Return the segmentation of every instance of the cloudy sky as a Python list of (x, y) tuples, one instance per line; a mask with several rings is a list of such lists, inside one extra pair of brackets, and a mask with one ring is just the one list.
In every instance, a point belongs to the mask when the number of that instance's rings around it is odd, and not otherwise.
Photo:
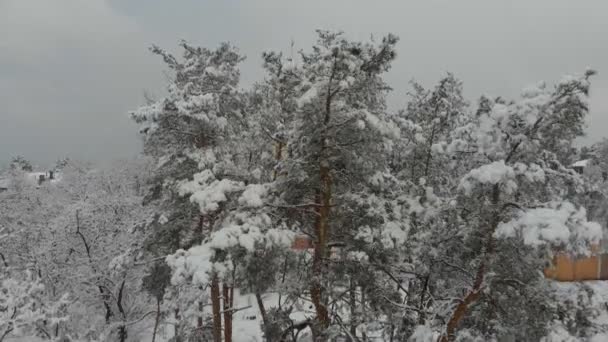
[(0, 0), (0, 163), (19, 153), (43, 165), (63, 156), (99, 161), (135, 155), (140, 149), (135, 127), (125, 113), (143, 103), (143, 90), (162, 96), (164, 76), (162, 63), (146, 50), (152, 42), (175, 51), (177, 40), (184, 39), (204, 46), (214, 46), (223, 41), (233, 41), (247, 57), (242, 67), (243, 82), (245, 86), (262, 76), (259, 57), (262, 51), (270, 49), (289, 51), (290, 41), (295, 41), (295, 50), (309, 47), (313, 42), (315, 28), (344, 30), (352, 39), (367, 39), (371, 34), (378, 36), (391, 32), (400, 36), (398, 59), (387, 78), (395, 90), (390, 99), (391, 108), (403, 107), (409, 80), (414, 79), (430, 86), (446, 71), (453, 72), (464, 81), (467, 96), (472, 100), (481, 94), (516, 96), (524, 86), (541, 80), (554, 81), (564, 74), (582, 71), (588, 66), (600, 71), (594, 79), (588, 142), (608, 135), (608, 3), (604, 0), (573, 1), (569, 0), (311, 0), (301, 1), (279, 0)]

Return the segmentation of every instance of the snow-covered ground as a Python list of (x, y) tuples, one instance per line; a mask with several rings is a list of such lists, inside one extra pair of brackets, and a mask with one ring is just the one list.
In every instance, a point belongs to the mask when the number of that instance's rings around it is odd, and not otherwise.
[[(254, 294), (241, 294), (239, 290), (235, 288), (234, 297), (234, 307), (237, 311), (233, 314), (233, 342), (264, 342), (261, 326), (262, 324), (262, 319)], [(311, 307), (309, 308), (304, 305), (293, 311), (290, 317), (294, 322), (298, 322), (314, 316), (314, 312)], [(267, 310), (272, 307), (278, 306), (279, 296), (273, 293), (263, 295), (264, 302)], [(144, 329), (147, 331), (142, 331), (139, 335), (143, 336), (141, 342), (150, 342), (152, 334), (151, 329), (151, 322), (147, 322)], [(160, 332), (156, 341), (161, 342), (167, 341), (172, 335), (172, 328), (166, 327), (167, 328)], [(301, 341), (307, 341), (307, 335), (305, 330), (299, 335), (302, 337)]]

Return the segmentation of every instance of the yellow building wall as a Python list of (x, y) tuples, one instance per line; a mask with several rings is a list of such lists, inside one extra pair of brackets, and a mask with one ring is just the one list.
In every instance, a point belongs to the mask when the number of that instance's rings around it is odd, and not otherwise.
[(597, 253), (598, 249), (597, 245), (592, 247), (593, 253), (591, 256), (583, 257), (577, 257), (564, 253), (560, 253), (555, 256), (551, 266), (544, 270), (544, 273), (547, 278), (554, 279), (560, 281), (574, 281), (595, 280), (606, 279), (608, 275), (601, 274), (607, 270), (602, 270), (602, 259), (608, 260), (608, 255)]

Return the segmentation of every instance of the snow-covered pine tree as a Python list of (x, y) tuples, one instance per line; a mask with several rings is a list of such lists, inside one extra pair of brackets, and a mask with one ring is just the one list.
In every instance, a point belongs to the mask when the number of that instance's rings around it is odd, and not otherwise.
[[(196, 237), (191, 243), (178, 246), (184, 249), (167, 259), (174, 270), (173, 285), (183, 287), (189, 286), (194, 290), (210, 285), (213, 322), (212, 336), (215, 341), (223, 338), (228, 342), (231, 338), (234, 286), (249, 281), (240, 275), (240, 270), (247, 270), (249, 265), (260, 262), (257, 258), (274, 245), (289, 245), (288, 236), (281, 236), (274, 227), (273, 221), (266, 211), (274, 208), (264, 206), (269, 194), (269, 185), (264, 183), (272, 181), (274, 165), (278, 162), (272, 154), (273, 144), (280, 136), (274, 127), (266, 124), (272, 121), (268, 114), (256, 109), (255, 95), (248, 98), (237, 90), (238, 80), (237, 64), (242, 59), (230, 45), (223, 45), (215, 51), (186, 46), (185, 66), (175, 66), (176, 80), (170, 86), (170, 96), (163, 100), (165, 111), (154, 114), (134, 114), (138, 122), (142, 117), (155, 123), (148, 139), (165, 140), (175, 134), (173, 124), (167, 124), (166, 131), (156, 124), (168, 120), (176, 120), (192, 131), (193, 139), (176, 143), (161, 155), (164, 160), (178, 160), (188, 165), (189, 175), (183, 173), (171, 183), (166, 182), (166, 174), (162, 176), (169, 187), (170, 201), (166, 203), (167, 210), (176, 210), (184, 198), (195, 205), (197, 214)], [(197, 326), (202, 333), (204, 318), (200, 311)], [(168, 225), (174, 225), (170, 216), (161, 219)], [(171, 66), (176, 59), (164, 53)], [(204, 305), (202, 297), (198, 302), (201, 309)], [(223, 301), (223, 315), (220, 305), (220, 297)], [(183, 69), (192, 74), (181, 75)], [(184, 268), (184, 262), (193, 266)], [(183, 307), (184, 312), (193, 311)]]
[[(254, 156), (255, 167), (259, 172), (259, 182), (264, 184), (266, 199), (264, 208), (257, 208), (271, 214), (272, 226), (283, 229), (281, 234), (289, 237), (296, 226), (288, 212), (280, 206), (279, 176), (283, 172), (283, 161), (286, 157), (289, 129), (297, 109), (297, 100), (301, 94), (302, 70), (293, 59), (285, 59), (281, 53), (271, 51), (262, 53), (263, 67), (266, 72), (264, 80), (254, 85), (250, 93), (247, 120), (251, 132), (248, 140), (251, 144), (250, 149)], [(240, 257), (241, 291), (250, 290), (254, 292), (262, 321), (262, 330), (265, 338), (270, 341), (279, 340), (295, 324), (288, 316), (299, 299), (293, 286), (288, 285), (294, 273), (292, 267), (296, 267), (298, 256), (289, 250), (273, 244), (267, 245), (259, 244), (253, 254), (249, 253), (249, 258)], [(279, 297), (276, 303), (268, 303), (264, 298), (264, 293), (270, 291), (277, 292)], [(257, 146), (256, 150), (251, 150), (253, 146)]]
[[(460, 133), (474, 120), (462, 93), (462, 83), (452, 74), (447, 73), (432, 90), (428, 90), (418, 83), (412, 82), (413, 90), (409, 93), (410, 99), (405, 110), (399, 112), (396, 118), (402, 132), (391, 160), (391, 169), (400, 181), (406, 184), (403, 196), (409, 194), (408, 205), (409, 233), (404, 252), (395, 275), (404, 280), (402, 285), (407, 288), (403, 295), (406, 306), (402, 306), (401, 320), (394, 323), (396, 337), (400, 339), (407, 338), (418, 324), (424, 325), (427, 319), (432, 316), (429, 307), (434, 297), (433, 291), (435, 274), (445, 272), (447, 259), (441, 262), (443, 253), (449, 253), (449, 248), (444, 251), (447, 225), (455, 220), (455, 215), (451, 212), (443, 217), (440, 208), (451, 201), (459, 180), (457, 175), (466, 172), (471, 159), (470, 151), (453, 143), (467, 138), (466, 133)], [(438, 249), (428, 247), (444, 244)], [(453, 145), (452, 149), (448, 150), (449, 145)]]
[[(332, 260), (332, 251), (339, 247), (345, 252), (343, 261), (349, 264), (348, 269), (366, 272), (366, 267), (356, 267), (363, 243), (358, 236), (366, 221), (379, 235), (382, 230), (389, 241), (403, 237), (403, 223), (394, 218), (394, 225), (386, 221), (388, 210), (379, 202), (369, 206), (374, 187), (388, 170), (385, 155), (392, 148), (391, 141), (399, 135), (399, 130), (386, 115), (385, 94), (389, 88), (379, 76), (389, 69), (395, 54), (394, 47), (398, 39), (392, 35), (386, 36), (378, 45), (349, 41), (341, 33), (318, 31), (318, 42), (309, 53), (301, 52), (302, 66), (301, 95), (297, 101), (297, 110), (288, 131), (287, 152), (277, 183), (283, 205), (291, 211), (302, 232), (312, 237), (314, 249), (310, 267), (309, 293), (317, 316), (312, 323), (316, 339), (331, 337), (330, 326), (343, 335), (352, 334), (363, 321), (356, 323), (356, 312), (364, 312), (364, 307), (347, 298), (361, 297), (360, 280), (355, 274), (349, 275), (344, 267)], [(375, 281), (367, 289), (370, 294), (374, 292)], [(343, 296), (339, 296), (345, 285), (347, 290)], [(378, 205), (380, 212), (373, 212)]]
[(237, 65), (242, 59), (234, 47), (224, 42), (216, 51), (191, 46), (182, 40), (183, 56), (182, 61), (158, 47), (154, 46), (152, 52), (161, 56), (173, 73), (173, 77), (167, 87), (168, 93), (166, 97), (141, 107), (131, 113), (132, 118), (141, 125), (140, 131), (144, 138), (144, 152), (156, 159), (158, 163), (155, 172), (156, 179), (146, 202), (153, 202), (158, 209), (158, 226), (149, 246), (160, 254), (167, 254), (185, 246), (189, 246), (201, 241), (202, 233), (198, 223), (200, 216), (197, 209), (188, 199), (179, 194), (179, 181), (191, 179), (199, 169), (198, 165), (205, 162), (204, 150), (210, 146), (220, 145), (226, 120), (226, 115), (234, 115), (238, 101), (237, 86), (239, 75)]
[(589, 243), (596, 242), (601, 236), (599, 225), (587, 221), (585, 210), (565, 199), (580, 190), (580, 178), (560, 162), (566, 158), (575, 137), (580, 134), (587, 108), (586, 101), (589, 90), (589, 77), (594, 73), (589, 71), (582, 75), (564, 79), (551, 90), (543, 84), (526, 89), (520, 101), (506, 102), (499, 100), (492, 103), (489, 111), (480, 110), (473, 122), (455, 131), (464, 138), (453, 140), (445, 150), (447, 154), (464, 149), (470, 153), (467, 173), (453, 175), (459, 179), (457, 187), (450, 197), (441, 196), (443, 204), (439, 210), (445, 238), (443, 243), (431, 243), (427, 248), (435, 250), (438, 262), (449, 264), (453, 272), (437, 272), (432, 291), (434, 320), (426, 324), (441, 326), (439, 341), (453, 341), (461, 332), (486, 339), (508, 336), (518, 339), (539, 339), (546, 334), (546, 330), (553, 317), (550, 287), (540, 271), (551, 247), (580, 252), (588, 250)]
[[(287, 220), (276, 215), (274, 184), (285, 147), (282, 123), (288, 121), (290, 82), (298, 82), (291, 73), (282, 74), (283, 68), (280, 56), (265, 54), (265, 66), (269, 73), (268, 81), (257, 85), (244, 104), (243, 116), (230, 118), (226, 125), (225, 145), (229, 149), (210, 148), (207, 153), (217, 154), (220, 159), (201, 166), (200, 173), (196, 174), (193, 181), (183, 183), (181, 187), (182, 193), (190, 195), (190, 200), (198, 204), (202, 214), (213, 216), (211, 233), (202, 241), (201, 245), (177, 253), (169, 260), (176, 273), (186, 277), (186, 281), (201, 285), (207, 282), (223, 281), (224, 339), (231, 340), (232, 311), (239, 309), (233, 307), (234, 287), (238, 286), (241, 291), (253, 290), (264, 322), (264, 332), (270, 324), (262, 298), (263, 292), (273, 284), (280, 259), (286, 255), (285, 249), (290, 245), (291, 235)], [(188, 270), (181, 266), (182, 260), (193, 260), (195, 266)], [(264, 266), (263, 275), (255, 271)], [(200, 277), (190, 277), (196, 274)]]
[[(218, 179), (222, 179), (225, 172), (232, 173), (229, 159), (222, 160), (232, 147), (226, 143), (227, 137), (234, 133), (235, 126), (228, 124), (242, 119), (242, 98), (237, 88), (239, 77), (238, 64), (244, 59), (230, 44), (224, 43), (215, 50), (194, 47), (182, 41), (183, 55), (182, 61), (156, 46), (151, 50), (162, 57), (173, 73), (168, 89), (168, 96), (158, 101), (146, 105), (131, 113), (134, 120), (142, 125), (146, 153), (156, 158), (158, 165), (156, 170), (157, 180), (150, 198), (155, 201), (159, 212), (154, 236), (150, 239), (149, 249), (159, 254), (169, 254), (181, 248), (200, 244), (212, 229), (216, 221), (214, 210), (198, 209), (197, 200), (183, 196), (195, 188), (203, 188)], [(221, 322), (215, 317), (214, 336), (218, 340), (221, 329)], [(220, 190), (228, 191), (233, 182), (227, 181), (220, 184), (229, 186)], [(197, 333), (202, 335), (202, 311)], [(214, 301), (215, 316), (219, 315), (219, 308)], [(192, 188), (186, 189), (183, 183), (189, 181)], [(214, 283), (212, 291), (217, 292), (218, 285)], [(193, 291), (199, 291), (196, 286)]]

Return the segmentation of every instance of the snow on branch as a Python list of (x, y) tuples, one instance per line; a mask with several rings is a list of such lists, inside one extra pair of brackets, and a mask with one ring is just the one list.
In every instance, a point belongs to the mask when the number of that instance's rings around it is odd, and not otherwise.
[(498, 237), (518, 237), (523, 239), (524, 244), (534, 246), (549, 244), (559, 246), (563, 246), (570, 250), (583, 251), (588, 243), (597, 243), (602, 236), (602, 230), (600, 225), (594, 222), (587, 221), (587, 216), (584, 208), (576, 208), (573, 203), (567, 202), (553, 202), (548, 204), (547, 207), (531, 209), (525, 211), (509, 222), (501, 223), (494, 234)]

